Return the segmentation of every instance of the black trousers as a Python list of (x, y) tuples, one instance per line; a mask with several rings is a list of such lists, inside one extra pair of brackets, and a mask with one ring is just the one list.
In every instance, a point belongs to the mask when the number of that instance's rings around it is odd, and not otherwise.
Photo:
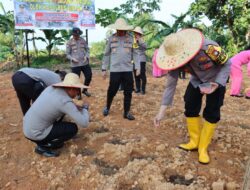
[(26, 112), (27, 112), (31, 105), (31, 102), (34, 102), (45, 88), (46, 88), (46, 85), (41, 81), (37, 81), (33, 79), (24, 73), (20, 71), (17, 71), (12, 77), (12, 83), (16, 92), (23, 114), (24, 116)]
[[(83, 72), (85, 78), (84, 85), (89, 86), (90, 83), (92, 79), (92, 72), (91, 68), (89, 64), (86, 65), (77, 67), (71, 67), (72, 72), (76, 74), (80, 77), (81, 71)], [(87, 91), (87, 89), (84, 89), (84, 91)]]
[(55, 122), (53, 125), (52, 129), (46, 138), (42, 140), (38, 141), (33, 140), (29, 139), (30, 140), (34, 142), (39, 146), (47, 145), (49, 143), (53, 145), (54, 144), (59, 144), (64, 142), (72, 138), (77, 134), (78, 130), (77, 125), (74, 123), (68, 122), (64, 122), (60, 121), (62, 122)]
[(133, 73), (132, 71), (130, 72), (111, 72), (110, 74), (110, 78), (108, 90), (107, 95), (107, 103), (106, 105), (108, 109), (110, 109), (113, 99), (119, 89), (120, 84), (122, 83), (124, 86), (124, 92), (123, 90), (124, 96), (124, 113), (128, 113), (130, 110), (131, 102), (132, 98), (133, 84), (134, 83), (133, 78)]
[(135, 82), (136, 86), (136, 90), (140, 91), (145, 92), (146, 85), (147, 81), (146, 74), (146, 62), (140, 62), (141, 72), (140, 70), (140, 75), (138, 76), (136, 76), (136, 71), (134, 71)]
[[(225, 87), (221, 86), (218, 88), (211, 94), (206, 95), (206, 105), (203, 111), (203, 116), (205, 120), (211, 123), (217, 123), (220, 119), (220, 109), (223, 104), (225, 92), (226, 91)], [(192, 84), (190, 82), (189, 84), (184, 95), (185, 107), (185, 116), (188, 117), (198, 117), (201, 109), (202, 101), (203, 94), (201, 94), (199, 88), (194, 88)]]

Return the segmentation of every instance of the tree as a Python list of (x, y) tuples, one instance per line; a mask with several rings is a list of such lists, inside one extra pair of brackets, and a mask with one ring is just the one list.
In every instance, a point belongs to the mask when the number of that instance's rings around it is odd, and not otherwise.
[(121, 10), (123, 14), (132, 14), (134, 18), (135, 17), (139, 15), (151, 13), (155, 10), (160, 10), (159, 2), (160, 4), (161, 0), (127, 0), (127, 2), (123, 4), (121, 4), (120, 9)]
[(105, 41), (99, 41), (101, 42), (97, 42), (91, 43), (90, 48), (90, 57), (95, 58), (99, 60), (101, 60), (102, 59), (105, 47), (105, 43), (106, 45)]
[(149, 14), (155, 10), (160, 10), (159, 3), (162, 1), (160, 0), (127, 0), (126, 3), (120, 5), (120, 7), (116, 7), (112, 9), (98, 9), (99, 14), (98, 12), (96, 15), (96, 23), (98, 23), (102, 26), (105, 27), (110, 24), (114, 23), (116, 19), (122, 16), (126, 18), (129, 18), (129, 14), (131, 16), (132, 14), (132, 18), (138, 17), (140, 15), (145, 14)]
[(165, 37), (170, 34), (173, 33), (174, 33), (181, 29), (185, 28), (196, 27), (200, 21), (200, 18), (191, 17), (189, 20), (185, 20), (186, 18), (189, 14), (189, 12), (186, 12), (186, 13), (179, 15), (181, 16), (171, 15), (175, 20), (173, 24), (171, 25), (159, 20), (150, 19), (146, 19), (142, 21), (139, 25), (145, 28), (146, 26), (154, 24), (154, 25), (158, 25), (158, 30), (155, 30), (153, 34), (151, 34), (151, 38), (148, 40), (148, 44), (150, 47), (151, 48), (157, 48), (162, 42), (164, 38)]
[(113, 8), (115, 9), (98, 9), (99, 13), (96, 14), (96, 23), (98, 23), (102, 26), (105, 27), (115, 22), (115, 20), (121, 16), (121, 13), (118, 12), (121, 11), (117, 8)]
[(51, 53), (54, 46), (59, 45), (63, 45), (65, 41), (66, 40), (62, 37), (57, 37), (57, 35), (61, 32), (58, 30), (42, 30), (45, 36), (45, 38), (41, 37), (35, 37), (35, 39), (40, 40), (46, 43), (47, 44), (46, 49), (50, 58), (51, 54)]
[(1, 53), (0, 57), (6, 59), (13, 57), (14, 54), (17, 62), (17, 64), (19, 59), (18, 54), (18, 43), (16, 43), (17, 41), (15, 38), (16, 34), (21, 35), (21, 33), (14, 30), (14, 18), (13, 11), (10, 11), (6, 12), (4, 8), (2, 3), (0, 3), (0, 9), (2, 10), (3, 14), (0, 14), (0, 42), (1, 46), (0, 47)]
[(235, 52), (237, 52), (239, 47), (241, 50), (247, 43), (245, 39), (245, 36), (250, 23), (250, 13), (249, 4), (250, 4), (249, 0), (213, 0), (209, 1), (205, 0), (195, 0), (195, 2), (191, 4), (190, 13), (194, 16), (201, 16), (201, 15), (205, 16), (212, 22), (213, 28), (216, 33), (220, 35), (229, 35), (230, 39), (227, 44), (223, 44), (231, 46), (228, 48), (234, 49)]

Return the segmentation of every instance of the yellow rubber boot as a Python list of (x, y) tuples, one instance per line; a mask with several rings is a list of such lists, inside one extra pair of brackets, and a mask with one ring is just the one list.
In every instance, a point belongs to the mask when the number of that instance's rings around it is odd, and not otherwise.
[(201, 118), (199, 117), (187, 117), (187, 126), (190, 139), (190, 141), (186, 144), (180, 144), (179, 147), (185, 150), (193, 150), (198, 149), (199, 142), (201, 129)]
[(205, 164), (209, 163), (210, 160), (207, 149), (208, 149), (208, 145), (209, 145), (212, 139), (216, 125), (215, 123), (211, 123), (207, 121), (205, 121), (201, 132), (199, 144), (198, 150), (199, 154), (199, 162)]

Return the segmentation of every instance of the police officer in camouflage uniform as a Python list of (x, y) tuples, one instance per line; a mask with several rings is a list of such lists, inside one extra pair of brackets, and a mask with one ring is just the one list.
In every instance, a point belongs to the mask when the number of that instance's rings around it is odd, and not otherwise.
[[(87, 42), (81, 37), (79, 36), (83, 33), (82, 32), (79, 28), (74, 27), (72, 30), (72, 32), (73, 38), (72, 38), (67, 42), (66, 49), (66, 53), (67, 57), (70, 61), (71, 65), (71, 68), (72, 72), (76, 74), (80, 77), (81, 70), (83, 73), (85, 78), (84, 85), (89, 86), (90, 83), (92, 78), (92, 72), (91, 68), (89, 64), (89, 48)], [(87, 90), (88, 89), (83, 89), (82, 93), (84, 94), (88, 97), (92, 96), (91, 95)]]
[(133, 87), (133, 70), (134, 66), (133, 63), (134, 61), (136, 71), (138, 76), (140, 73), (140, 65), (137, 60), (136, 53), (136, 49), (133, 49), (133, 39), (132, 35), (127, 32), (133, 29), (133, 27), (128, 25), (124, 19), (120, 18), (113, 24), (109, 25), (109, 28), (117, 30), (117, 32), (108, 38), (105, 51), (104, 53), (104, 57), (102, 65), (102, 73), (104, 80), (106, 77), (106, 71), (109, 64), (110, 66), (110, 80), (107, 95), (107, 99), (106, 106), (103, 111), (103, 115), (105, 116), (109, 115), (109, 111), (112, 103), (112, 101), (118, 90), (121, 83), (125, 84), (124, 85), (124, 118), (131, 120), (135, 119), (133, 115), (129, 112), (131, 104)]

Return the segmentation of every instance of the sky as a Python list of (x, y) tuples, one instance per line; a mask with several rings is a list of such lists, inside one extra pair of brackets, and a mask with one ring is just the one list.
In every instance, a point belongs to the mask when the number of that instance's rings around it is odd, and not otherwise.
[[(159, 8), (162, 10), (153, 12), (154, 17), (158, 20), (160, 20), (168, 23), (171, 24), (175, 21), (174, 20), (171, 16), (171, 14), (177, 15), (178, 17), (181, 13), (185, 13), (188, 9), (190, 5), (195, 0), (162, 0), (162, 1)], [(95, 29), (89, 30), (88, 34), (89, 36), (89, 43), (96, 42), (100, 41), (105, 39), (107, 28), (104, 28), (97, 24)], [(126, 0), (95, 0), (95, 4), (96, 12), (98, 12), (98, 8), (105, 9), (105, 8), (109, 8), (110, 9), (115, 7), (119, 7), (119, 5), (126, 2)], [(2, 2), (4, 7), (6, 11), (13, 10), (14, 8), (13, 0), (0, 0), (0, 2)], [(39, 30), (35, 30), (38, 35), (42, 35), (43, 34)], [(42, 49), (42, 44), (40, 46)]]

